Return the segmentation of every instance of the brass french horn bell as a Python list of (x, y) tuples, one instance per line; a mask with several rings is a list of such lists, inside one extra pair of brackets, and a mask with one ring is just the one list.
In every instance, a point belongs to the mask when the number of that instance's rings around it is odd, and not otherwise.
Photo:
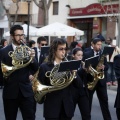
[(29, 52), (30, 50), (31, 52), (31, 48), (30, 48), (21, 40), (22, 45), (21, 45), (14, 50), (15, 51), (11, 51), (7, 54), (12, 58), (12, 65), (14, 66), (9, 66), (1, 62), (1, 66), (3, 74), (3, 77), (7, 78), (12, 73), (17, 70), (21, 68), (25, 67), (30, 64), (31, 60), (32, 62), (33, 57), (30, 57)]

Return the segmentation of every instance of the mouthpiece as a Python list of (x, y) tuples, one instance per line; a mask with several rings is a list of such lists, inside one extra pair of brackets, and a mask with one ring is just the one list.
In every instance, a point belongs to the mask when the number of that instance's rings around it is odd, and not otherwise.
[(68, 61), (68, 60), (64, 54), (63, 56), (64, 60)]

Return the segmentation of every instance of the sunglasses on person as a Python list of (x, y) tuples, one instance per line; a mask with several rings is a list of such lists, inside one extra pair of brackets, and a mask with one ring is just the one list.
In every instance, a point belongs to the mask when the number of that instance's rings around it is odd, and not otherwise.
[(41, 46), (47, 46), (49, 44), (41, 44)]

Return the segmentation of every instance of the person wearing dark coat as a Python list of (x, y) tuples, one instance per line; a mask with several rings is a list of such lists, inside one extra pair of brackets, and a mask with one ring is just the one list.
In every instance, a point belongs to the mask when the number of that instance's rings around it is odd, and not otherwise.
[(117, 80), (118, 84), (117, 91), (116, 100), (115, 98), (115, 103), (114, 107), (116, 108), (116, 112), (118, 120), (120, 120), (120, 53), (118, 56), (117, 54), (114, 58), (114, 68)]
[[(0, 50), (1, 49), (7, 46), (8, 44), (8, 43), (7, 39), (2, 39), (1, 42)], [(0, 71), (0, 89), (2, 89), (4, 85), (3, 84), (3, 78), (1, 70)]]
[[(43, 108), (45, 120), (71, 120), (74, 114), (74, 104), (72, 96), (72, 85), (73, 83), (76, 87), (79, 83), (75, 77), (73, 81), (73, 82), (68, 86), (59, 90), (55, 90), (51, 92), (47, 91), (49, 92), (45, 95), (44, 104), (44, 108)], [(49, 77), (45, 76), (47, 75), (45, 74), (50, 75), (49, 71), (53, 70), (54, 66), (65, 60), (65, 57), (64, 59), (67, 49), (67, 44), (66, 40), (65, 40), (61, 38), (56, 38), (58, 39), (53, 40), (52, 44), (51, 42), (48, 58), (48, 60), (46, 62), (41, 64), (40, 66), (38, 78), (43, 85), (51, 86)], [(49, 74), (46, 73), (48, 72)]]
[[(100, 79), (97, 83), (94, 89), (93, 90), (89, 90), (88, 88), (89, 95), (90, 107), (91, 110), (92, 106), (92, 101), (94, 92), (96, 91), (97, 96), (99, 100), (100, 106), (102, 111), (103, 119), (106, 120), (111, 120), (111, 117), (108, 104), (108, 97), (106, 83), (106, 74), (104, 78), (105, 79)], [(94, 38), (92, 42), (93, 44), (93, 49), (89, 51), (84, 53), (84, 58), (83, 58), (84, 60), (91, 57), (98, 55), (101, 56), (101, 52), (102, 40), (99, 38)], [(108, 67), (107, 63), (106, 58), (105, 58), (101, 66), (98, 67), (99, 71), (103, 71), (103, 69), (105, 73), (108, 69)], [(87, 83), (90, 82), (92, 82), (94, 78), (93, 77), (89, 72), (91, 71), (85, 73), (87, 74), (86, 78), (87, 76)], [(91, 66), (95, 69), (96, 69), (96, 66), (95, 65)]]
[(90, 46), (86, 48), (84, 48), (83, 52), (86, 52), (91, 50), (92, 48), (93, 50), (93, 46), (92, 45), (93, 45), (91, 41), (91, 45), (92, 46)]
[[(33, 93), (31, 81), (29, 79), (29, 70), (32, 69), (35, 73), (38, 69), (38, 64), (35, 58), (34, 59), (35, 54), (34, 50), (31, 49), (31, 51), (29, 51), (29, 55), (32, 59), (32, 60), (28, 66), (24, 67), (21, 68), (16, 70), (7, 77), (4, 78), (3, 98), (4, 111), (5, 115), (5, 119), (8, 120), (16, 120), (18, 109), (19, 107), (21, 112), (23, 120), (35, 120), (34, 101), (34, 95)], [(16, 48), (21, 46), (21, 41), (25, 40), (24, 39), (24, 34), (23, 27), (19, 25), (13, 25), (10, 30), (10, 34), (12, 38), (12, 44), (9, 45), (4, 48), (2, 48), (0, 52), (1, 57), (1, 62), (6, 65), (11, 67), (13, 66), (12, 61), (12, 57), (10, 57), (9, 52), (12, 52), (16, 50)], [(1, 65), (0, 67), (1, 69)]]
[(43, 46), (47, 46), (48, 44), (48, 42), (46, 38), (44, 37), (38, 37), (37, 42), (37, 47), (34, 48), (35, 52), (35, 57), (37, 60), (39, 65), (43, 62), (45, 58), (43, 58), (45, 57), (41, 55), (41, 47)]
[[(80, 85), (79, 83), (79, 87), (77, 87), (73, 86), (72, 90), (73, 98), (75, 106), (75, 108), (76, 108), (77, 103), (81, 114), (82, 120), (91, 120), (90, 109), (89, 102), (89, 98), (88, 91), (86, 85), (86, 83), (84, 77), (85, 73), (83, 67), (82, 69), (83, 65), (81, 63), (80, 65), (77, 72), (77, 80), (78, 78)], [(73, 60), (82, 60), (83, 56), (83, 52), (81, 48), (74, 48), (72, 52), (72, 56)]]

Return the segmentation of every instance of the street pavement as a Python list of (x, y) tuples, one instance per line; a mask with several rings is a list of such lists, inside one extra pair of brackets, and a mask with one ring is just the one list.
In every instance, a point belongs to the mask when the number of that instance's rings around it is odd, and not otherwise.
[[(110, 86), (109, 88), (108, 86), (108, 91), (109, 103), (109, 107), (112, 118), (112, 120), (117, 120), (116, 115), (115, 109), (114, 106), (114, 102), (115, 100), (117, 87), (115, 86)], [(101, 111), (99, 104), (98, 97), (97, 99), (96, 93), (94, 94), (93, 103), (91, 115), (92, 116), (91, 120), (103, 120), (102, 114)], [(43, 115), (43, 106), (42, 104), (38, 104), (37, 107), (36, 116), (36, 120), (44, 120)], [(3, 107), (2, 98), (2, 91), (0, 88), (0, 120), (5, 120)], [(72, 120), (81, 120), (81, 116), (78, 108), (78, 106), (75, 111), (74, 116)], [(17, 120), (22, 120), (21, 114), (19, 110), (18, 111)], [(53, 107), (55, 107), (54, 105)]]

